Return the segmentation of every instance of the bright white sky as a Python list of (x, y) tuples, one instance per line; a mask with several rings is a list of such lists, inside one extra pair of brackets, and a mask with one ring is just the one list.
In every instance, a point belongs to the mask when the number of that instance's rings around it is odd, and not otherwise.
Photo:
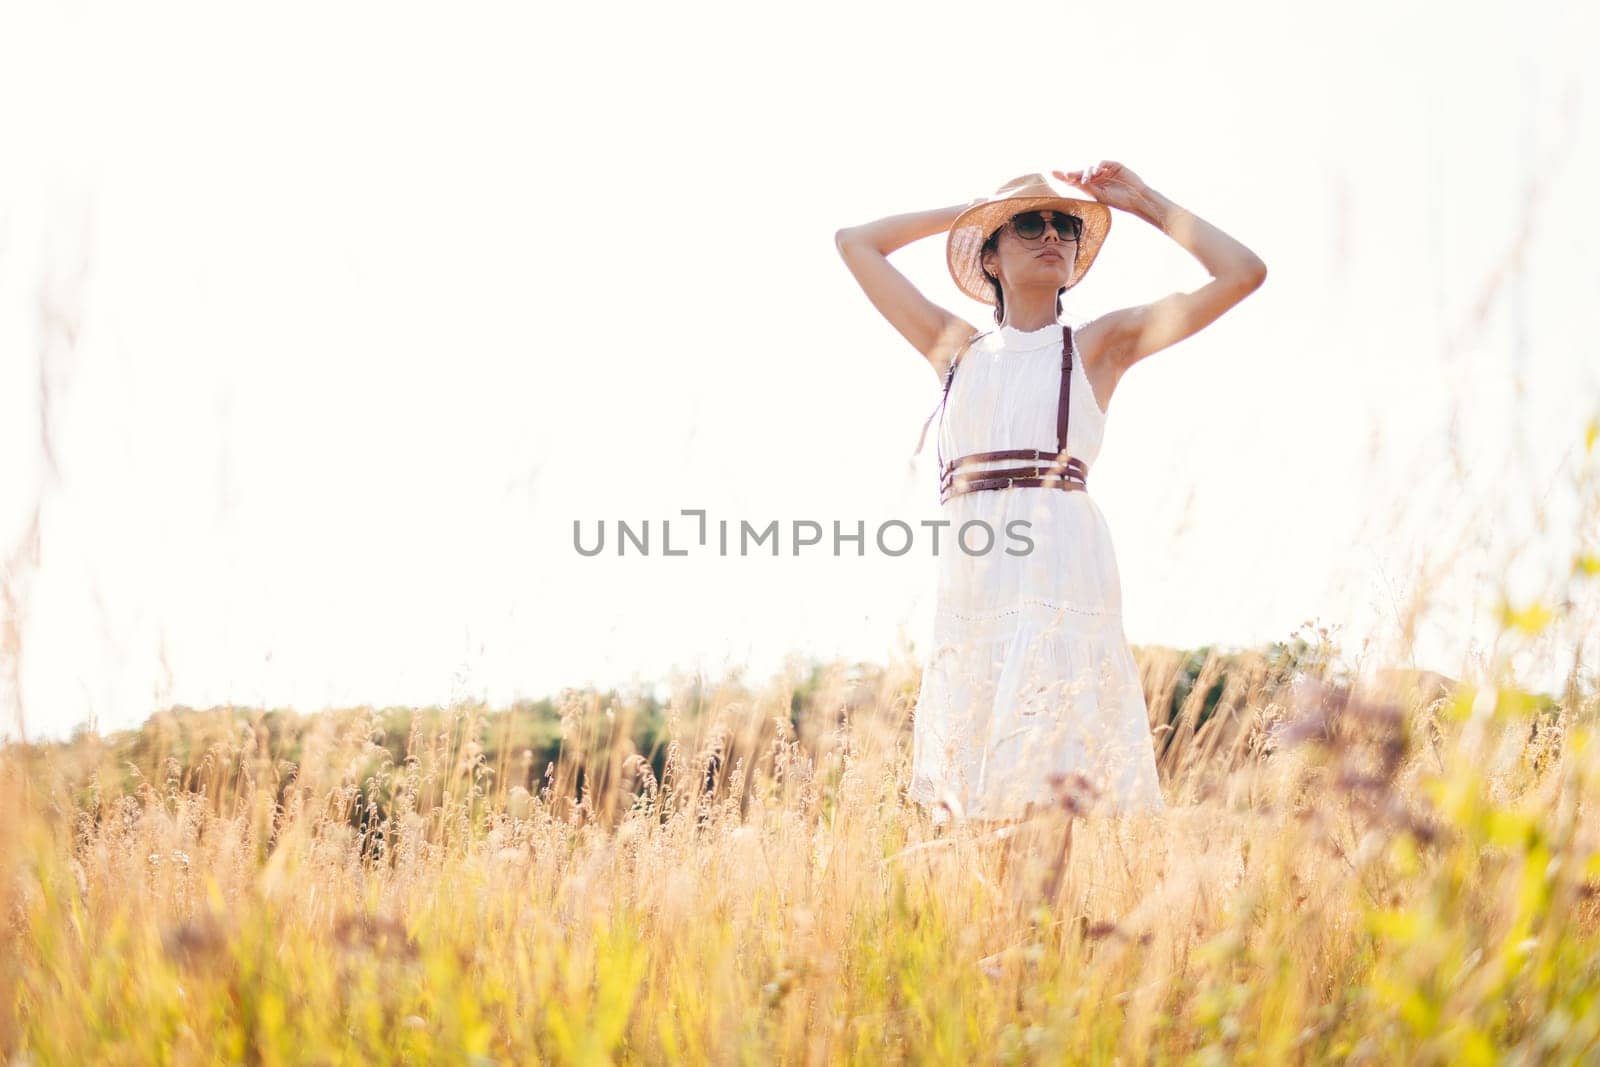
[[(656, 520), (699, 507), (714, 521), (916, 522), (937, 516), (932, 449), (909, 456), (939, 384), (918, 355), (869, 304), (832, 247), (836, 227), (971, 199), (1020, 174), (1114, 159), (1259, 252), (1271, 270), (1266, 286), (1204, 332), (1140, 364), (1117, 388), (1093, 490), (1117, 541), (1129, 640), (1187, 646), (1283, 640), (1310, 618), (1387, 664), (1419, 558), (1472, 550), (1440, 574), (1439, 605), (1416, 630), (1413, 663), (1455, 675), (1490, 651), (1495, 576), (1533, 597), (1578, 544), (1570, 472), (1600, 401), (1594, 42), (1600, 35), (1593, 3), (1392, 4), (945, 5), (896, 5), (278, 5), (10, 4), (0, 25), (0, 555), (22, 600), (16, 668), (29, 736), (130, 725), (169, 702), (321, 707), (523, 697), (746, 662), (759, 679), (790, 651), (881, 658), (926, 644), (936, 560), (921, 546), (903, 557), (579, 557), (572, 521)], [(1075, 321), (1206, 280), (1190, 255), (1135, 217), (1119, 214), (1095, 269), (1067, 302)], [(892, 257), (932, 299), (986, 326), (989, 309), (959, 295), (944, 268), (942, 235)], [(1527, 675), (1556, 685), (1576, 650), (1572, 633), (1555, 634)], [(46, 330), (40, 300), (76, 321), (73, 345)], [(1543, 509), (1550, 531), (1508, 568)], [(35, 505), (42, 509), (37, 566), (24, 547)], [(42, 457), (41, 392), (57, 471)]]

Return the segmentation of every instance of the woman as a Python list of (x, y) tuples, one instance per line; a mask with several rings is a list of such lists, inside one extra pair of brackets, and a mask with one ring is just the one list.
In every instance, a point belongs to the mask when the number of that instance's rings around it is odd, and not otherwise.
[[(986, 552), (980, 530), (964, 547), (941, 545), (934, 639), (915, 713), (911, 795), (942, 825), (954, 818), (1006, 822), (1051, 804), (1069, 811), (1162, 809), (1144, 693), (1122, 625), (1120, 581), (1108, 526), (1086, 487), (1087, 471), (1099, 451), (1108, 405), (1130, 366), (1202, 329), (1263, 284), (1267, 267), (1251, 250), (1150, 187), (1120, 162), (1104, 161), (1081, 171), (1026, 175), (971, 203), (890, 217), (836, 232), (836, 248), (872, 303), (922, 355), (945, 388), (938, 435), (946, 538), (978, 519), (997, 535)], [(1113, 208), (1153, 224), (1198, 259), (1212, 277), (1205, 286), (1108, 312), (1078, 326), (1061, 322), (1062, 295), (1087, 272), (1110, 228)], [(997, 329), (986, 333), (925, 297), (886, 257), (912, 241), (947, 230), (947, 264), (961, 291), (993, 307)], [(1019, 555), (1009, 524), (1025, 519), (1033, 550)]]

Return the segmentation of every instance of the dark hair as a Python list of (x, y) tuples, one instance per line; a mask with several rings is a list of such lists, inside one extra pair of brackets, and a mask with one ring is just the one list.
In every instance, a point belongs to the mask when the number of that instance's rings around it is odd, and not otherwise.
[[(995, 295), (995, 308), (994, 317), (997, 325), (1004, 323), (1004, 300), (1002, 287), (998, 278), (983, 272)], [(983, 255), (992, 251), (997, 251), (999, 236), (1004, 227), (1003, 225), (989, 236), (980, 250), (979, 261), (981, 267)], [(1058, 320), (1063, 310), (1062, 297), (1068, 287), (1064, 286), (1058, 291), (1055, 312)], [(1076, 262), (1081, 245), (1081, 241), (1074, 241), (1074, 265)]]

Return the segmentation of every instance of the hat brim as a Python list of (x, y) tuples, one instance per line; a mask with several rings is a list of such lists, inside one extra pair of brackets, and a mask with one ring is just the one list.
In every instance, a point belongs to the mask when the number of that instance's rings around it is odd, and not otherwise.
[(1015, 214), (1031, 210), (1057, 210), (1079, 216), (1084, 221), (1078, 249), (1066, 289), (1075, 286), (1093, 263), (1108, 233), (1111, 221), (1111, 209), (1097, 201), (1049, 196), (1023, 196), (985, 202), (964, 211), (952, 224), (947, 241), (947, 266), (959, 290), (977, 301), (992, 305), (996, 303), (991, 284), (983, 273), (980, 261), (981, 250), (988, 238)]

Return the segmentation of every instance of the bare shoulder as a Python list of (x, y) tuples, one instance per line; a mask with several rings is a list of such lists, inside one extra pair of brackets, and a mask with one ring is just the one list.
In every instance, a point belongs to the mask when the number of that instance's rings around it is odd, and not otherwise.
[(935, 374), (942, 382), (951, 363), (963, 349), (983, 333), (981, 329), (954, 313), (947, 313), (943, 319), (937, 337), (925, 356)]

